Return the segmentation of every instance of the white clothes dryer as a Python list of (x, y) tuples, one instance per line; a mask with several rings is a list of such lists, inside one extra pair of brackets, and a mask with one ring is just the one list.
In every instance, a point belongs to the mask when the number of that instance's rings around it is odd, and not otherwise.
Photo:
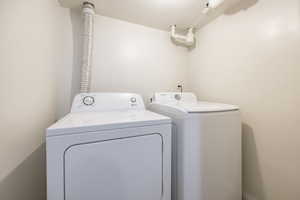
[(88, 93), (77, 95), (73, 101), (71, 112), (62, 119), (47, 129), (46, 137), (47, 153), (47, 194), (48, 200), (170, 200), (171, 196), (171, 122), (169, 118), (146, 110), (141, 96), (136, 94), (122, 93)]

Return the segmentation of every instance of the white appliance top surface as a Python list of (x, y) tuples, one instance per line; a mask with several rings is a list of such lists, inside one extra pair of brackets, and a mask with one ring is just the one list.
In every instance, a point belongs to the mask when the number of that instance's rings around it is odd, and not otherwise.
[[(105, 130), (123, 128), (136, 127), (171, 123), (170, 118), (151, 112), (146, 110), (141, 96), (136, 94), (124, 93), (89, 93), (87, 94), (80, 94), (75, 97), (72, 106), (71, 113), (70, 113), (47, 129), (47, 137), (51, 136), (68, 134), (88, 132)], [(92, 97), (92, 101), (91, 99), (86, 100), (85, 97)], [(86, 102), (83, 102), (85, 98)]]
[(164, 106), (174, 108), (183, 112), (188, 113), (198, 113), (217, 112), (221, 112), (239, 110), (239, 106), (225, 104), (209, 102), (202, 101), (198, 101), (196, 97), (193, 93), (181, 93), (171, 92), (169, 93), (157, 93), (154, 95), (154, 99), (153, 104), (157, 104), (164, 105)]
[(217, 112), (221, 112), (238, 110), (239, 109), (237, 106), (224, 104), (207, 102), (198, 102), (196, 103), (169, 103), (164, 105), (171, 107), (172, 107), (185, 112), (190, 113), (198, 113)]

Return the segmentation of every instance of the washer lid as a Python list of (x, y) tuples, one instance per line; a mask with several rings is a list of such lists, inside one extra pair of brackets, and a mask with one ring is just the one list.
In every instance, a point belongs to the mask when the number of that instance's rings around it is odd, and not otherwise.
[(198, 113), (217, 112), (221, 112), (239, 110), (238, 106), (225, 104), (208, 102), (201, 101), (197, 101), (197, 98), (195, 94), (191, 93), (165, 92), (167, 93), (155, 93), (153, 100), (153, 104), (156, 105), (162, 105), (166, 107), (166, 110), (169, 106), (169, 108), (173, 108), (182, 112), (187, 113)]
[(157, 103), (153, 103), (153, 107), (154, 106), (158, 107), (163, 106), (165, 111), (166, 111), (169, 109), (174, 109), (184, 113), (204, 113), (219, 112), (223, 112), (239, 110), (239, 109), (237, 106), (224, 104), (216, 103), (206, 102), (188, 103), (179, 102), (175, 103), (169, 103), (163, 104)]
[(240, 108), (236, 107), (238, 106), (225, 104), (206, 102), (200, 102), (202, 101), (195, 103), (182, 103), (179, 106), (183, 108), (186, 112), (191, 113), (198, 113), (215, 112), (221, 112), (238, 110)]
[(89, 132), (105, 130), (124, 128), (136, 127), (154, 125), (164, 124), (171, 123), (171, 119), (167, 117), (145, 110), (130, 110), (128, 111), (121, 111), (99, 112), (77, 112), (71, 113), (67, 115), (56, 123), (51, 126), (47, 129), (47, 137), (58, 135), (61, 135), (77, 133)]

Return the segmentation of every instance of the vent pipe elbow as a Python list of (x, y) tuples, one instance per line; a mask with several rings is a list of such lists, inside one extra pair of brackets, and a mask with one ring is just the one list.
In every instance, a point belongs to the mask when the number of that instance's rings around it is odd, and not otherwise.
[(187, 34), (185, 35), (177, 34), (176, 31), (176, 25), (172, 25), (171, 28), (171, 38), (175, 43), (188, 47), (194, 46), (195, 44), (194, 28), (192, 27), (191, 27), (187, 30)]

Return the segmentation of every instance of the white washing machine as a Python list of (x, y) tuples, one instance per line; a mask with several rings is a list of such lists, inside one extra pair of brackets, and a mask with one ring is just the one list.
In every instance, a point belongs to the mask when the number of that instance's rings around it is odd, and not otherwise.
[(145, 110), (144, 104), (140, 95), (123, 93), (90, 93), (77, 95), (74, 100), (71, 111), (68, 115), (47, 129), (46, 143), (47, 147), (47, 192), (48, 200), (171, 200), (171, 120), (167, 117)]
[(241, 183), (241, 123), (239, 109), (237, 106), (213, 103), (205, 102), (198, 102), (196, 96), (192, 93), (156, 93), (150, 106), (150, 110), (171, 117), (173, 122), (173, 145), (172, 200), (241, 200), (242, 196)]

